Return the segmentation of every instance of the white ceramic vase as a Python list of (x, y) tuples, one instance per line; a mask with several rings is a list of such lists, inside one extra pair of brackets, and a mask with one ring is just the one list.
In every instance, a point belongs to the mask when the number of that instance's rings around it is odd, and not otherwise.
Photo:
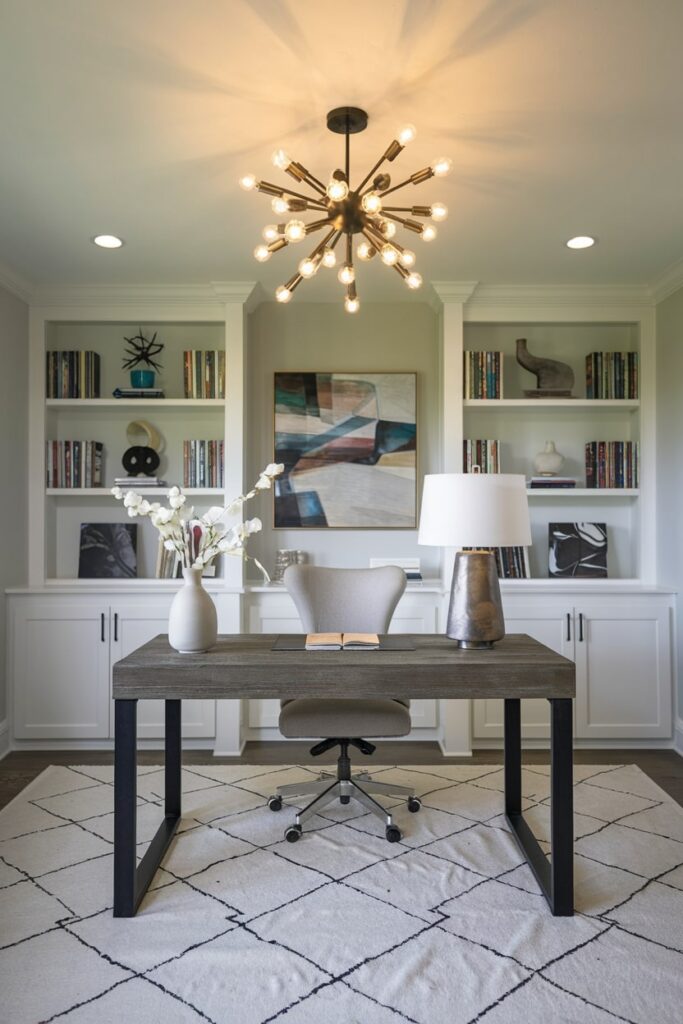
[(175, 595), (170, 607), (168, 632), (169, 644), (180, 653), (195, 653), (207, 651), (217, 642), (217, 615), (215, 606), (211, 598), (202, 585), (202, 569), (183, 568), (184, 584)]
[(546, 441), (543, 450), (534, 457), (533, 464), (536, 471), (539, 475), (546, 476), (553, 476), (557, 474), (561, 468), (564, 462), (564, 456), (556, 450), (555, 441)]

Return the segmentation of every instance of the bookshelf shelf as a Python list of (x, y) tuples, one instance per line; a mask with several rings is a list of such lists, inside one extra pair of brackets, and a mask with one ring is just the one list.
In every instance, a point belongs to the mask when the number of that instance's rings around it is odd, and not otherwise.
[[(111, 495), (109, 487), (99, 487), (95, 488), (46, 488), (45, 493), (47, 497), (70, 498), (107, 498), (112, 501), (116, 500)], [(224, 488), (191, 488), (181, 487), (183, 494), (190, 497), (224, 496)], [(125, 491), (131, 489), (147, 498), (154, 496), (165, 498), (168, 493), (169, 487), (147, 488), (140, 486), (130, 485), (121, 489)]]
[(64, 408), (98, 409), (109, 407), (113, 408), (152, 407), (163, 409), (183, 407), (184, 408), (206, 408), (225, 409), (225, 399), (191, 399), (175, 398), (153, 399), (128, 399), (100, 398), (98, 399), (45, 399), (46, 407), (55, 409)]
[(582, 499), (596, 500), (601, 499), (637, 498), (641, 491), (637, 488), (552, 488), (527, 488), (527, 494), (530, 499), (557, 499), (561, 500)]
[(536, 399), (465, 399), (463, 403), (464, 409), (483, 410), (489, 411), (502, 408), (510, 410), (516, 409), (526, 411), (532, 409), (546, 411), (551, 408), (564, 409), (579, 409), (597, 411), (613, 410), (620, 411), (634, 411), (640, 408), (640, 401), (636, 399), (584, 399), (580, 398)]

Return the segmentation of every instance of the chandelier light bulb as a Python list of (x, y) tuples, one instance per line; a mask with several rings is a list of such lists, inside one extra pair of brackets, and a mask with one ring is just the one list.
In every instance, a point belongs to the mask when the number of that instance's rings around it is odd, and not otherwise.
[(270, 242), (275, 241), (279, 236), (278, 225), (270, 224), (265, 226), (262, 232), (262, 236), (266, 242)]
[(403, 148), (414, 140), (417, 133), (414, 125), (410, 124), (406, 124), (399, 131), (397, 140)]
[(379, 195), (375, 192), (368, 192), (362, 197), (361, 204), (364, 211), (372, 215), (377, 214), (382, 210), (382, 201)]
[(448, 215), (448, 208), (442, 203), (438, 202), (431, 205), (431, 218), (435, 221), (440, 222), (445, 220)]
[(282, 149), (277, 149), (272, 155), (272, 162), (275, 167), (285, 172), (292, 162), (288, 154)]
[(260, 243), (254, 250), (254, 256), (257, 261), (263, 263), (267, 262), (270, 258), (272, 254), (266, 245)]
[(331, 269), (335, 267), (337, 260), (336, 255), (333, 249), (329, 248), (325, 248), (323, 252), (322, 261), (323, 266), (329, 269)]
[(418, 272), (412, 271), (405, 279), (406, 283), (408, 287), (412, 290), (418, 289), (422, 284), (422, 277)]
[(300, 261), (298, 266), (298, 270), (302, 277), (306, 279), (309, 279), (313, 277), (317, 271), (319, 264), (316, 260), (310, 257), (307, 257)]
[(255, 175), (250, 173), (243, 176), (239, 179), (239, 184), (242, 189), (246, 191), (251, 191), (255, 188), (257, 184), (257, 180)]
[(281, 303), (286, 303), (290, 301), (292, 296), (292, 292), (284, 285), (280, 285), (276, 290), (276, 293), (275, 293), (277, 301)]
[(440, 177), (447, 175), (450, 171), (452, 166), (452, 161), (448, 158), (444, 157), (440, 157), (432, 162), (431, 169), (434, 175)]
[(421, 235), (422, 241), (429, 242), (435, 239), (437, 235), (437, 230), (434, 226), (430, 224), (426, 224), (422, 229)]
[(397, 229), (396, 224), (392, 221), (387, 220), (383, 220), (379, 226), (380, 230), (384, 237), (388, 239), (392, 239), (396, 234)]
[(277, 214), (281, 215), (287, 213), (289, 210), (289, 205), (287, 200), (283, 197), (274, 197), (271, 202), (271, 209)]
[(415, 265), (416, 257), (414, 251), (407, 249), (403, 249), (399, 256), (399, 261), (402, 266), (406, 268), (411, 268)]
[(349, 187), (347, 182), (339, 179), (333, 178), (329, 183), (326, 190), (328, 198), (334, 202), (340, 202), (346, 199), (349, 194)]
[(338, 280), (345, 285), (351, 285), (355, 280), (355, 272), (354, 268), (351, 264), (345, 263), (340, 269), (338, 273)]
[(371, 259), (376, 250), (368, 241), (364, 240), (358, 244), (356, 251), (357, 255), (360, 260), (367, 261)]
[(360, 304), (359, 299), (356, 297), (347, 296), (345, 299), (345, 310), (349, 313), (354, 313), (358, 311)]
[(394, 246), (387, 244), (382, 247), (380, 254), (381, 254), (381, 258), (385, 265), (389, 266), (393, 266), (398, 262), (399, 254), (397, 249)]
[(297, 242), (303, 240), (306, 234), (306, 226), (304, 221), (294, 219), (289, 221), (288, 221), (285, 227), (285, 237), (288, 242)]

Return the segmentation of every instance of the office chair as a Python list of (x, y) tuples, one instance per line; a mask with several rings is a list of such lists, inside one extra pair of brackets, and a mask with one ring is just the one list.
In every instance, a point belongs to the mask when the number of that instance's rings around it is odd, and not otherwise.
[[(303, 822), (335, 799), (347, 805), (352, 797), (385, 822), (387, 841), (398, 842), (402, 836), (389, 811), (373, 798), (372, 793), (406, 799), (410, 811), (417, 812), (421, 805), (413, 790), (406, 787), (373, 781), (367, 772), (352, 775), (349, 754), (350, 745), (369, 757), (377, 749), (360, 735), (382, 738), (404, 736), (410, 732), (409, 701), (396, 699), (339, 698), (300, 698), (280, 701), (279, 731), (287, 738), (327, 737), (311, 748), (310, 754), (317, 756), (338, 745), (340, 749), (336, 775), (322, 772), (318, 781), (282, 785), (267, 802), (272, 811), (281, 811), (283, 798), (313, 795), (314, 799), (296, 815), (295, 822), (285, 830), (285, 838), (292, 843), (301, 837)], [(406, 578), (402, 569), (393, 566), (371, 569), (338, 569), (295, 565), (285, 569), (284, 582), (295, 603), (306, 632), (357, 632), (386, 633), (396, 606), (405, 589)], [(368, 651), (367, 657), (382, 657)]]

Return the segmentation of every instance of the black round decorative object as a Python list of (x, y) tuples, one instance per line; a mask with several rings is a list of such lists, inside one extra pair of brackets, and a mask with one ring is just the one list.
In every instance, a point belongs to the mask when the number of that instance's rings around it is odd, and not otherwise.
[(158, 453), (153, 448), (145, 446), (132, 446), (123, 453), (122, 460), (123, 466), (129, 476), (135, 476), (139, 475), (148, 476), (153, 476), (160, 465), (160, 458)]
[(327, 126), (330, 131), (339, 134), (354, 134), (362, 132), (366, 129), (368, 122), (368, 115), (366, 111), (356, 107), (340, 107), (334, 109), (327, 114)]

